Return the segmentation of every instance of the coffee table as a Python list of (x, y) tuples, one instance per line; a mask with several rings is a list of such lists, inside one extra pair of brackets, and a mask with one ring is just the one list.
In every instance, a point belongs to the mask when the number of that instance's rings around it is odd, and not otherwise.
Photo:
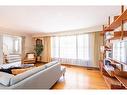
[(20, 64), (17, 66), (12, 66), (11, 68), (11, 66), (8, 68), (4, 68), (6, 69), (0, 68), (1, 73), (2, 72), (5, 72), (10, 74), (14, 74), (15, 75), (30, 69), (34, 67), (37, 67), (33, 64)]
[(35, 67), (34, 64), (21, 64), (21, 66), (13, 68), (11, 68), (11, 71), (13, 75), (16, 75), (22, 73)]

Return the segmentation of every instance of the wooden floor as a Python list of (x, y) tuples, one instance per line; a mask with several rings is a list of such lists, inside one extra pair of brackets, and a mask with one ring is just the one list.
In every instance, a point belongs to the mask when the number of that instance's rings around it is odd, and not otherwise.
[(100, 70), (94, 70), (96, 69), (89, 70), (83, 67), (68, 66), (64, 66), (66, 67), (66, 70), (65, 77), (61, 77), (58, 81), (52, 88), (53, 89), (108, 89), (106, 84), (104, 80), (99, 71)]

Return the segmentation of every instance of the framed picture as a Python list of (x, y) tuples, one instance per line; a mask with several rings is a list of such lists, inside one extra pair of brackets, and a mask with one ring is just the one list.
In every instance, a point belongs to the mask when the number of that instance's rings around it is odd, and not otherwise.
[(36, 41), (36, 45), (42, 45), (42, 40), (41, 39), (37, 39)]

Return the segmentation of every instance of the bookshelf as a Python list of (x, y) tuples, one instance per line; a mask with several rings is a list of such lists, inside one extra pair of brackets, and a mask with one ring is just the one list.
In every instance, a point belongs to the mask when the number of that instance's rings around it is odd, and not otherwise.
[[(106, 26), (103, 25), (103, 29), (101, 33), (100, 34), (102, 37), (103, 35), (103, 49), (104, 51), (99, 53), (103, 53), (103, 59), (99, 61), (99, 65), (100, 71), (107, 85), (110, 89), (127, 89), (127, 69), (125, 72), (123, 69), (124, 66), (127, 65), (127, 64), (124, 64), (120, 61), (113, 59), (113, 57), (111, 57), (113, 54), (113, 48), (114, 50), (113, 45), (114, 43), (112, 42), (117, 40), (120, 41), (124, 40), (126, 39), (122, 39), (127, 37), (127, 31), (124, 31), (124, 23), (126, 23), (127, 21), (127, 8), (124, 12), (124, 6), (121, 6), (121, 15), (117, 16), (114, 16), (114, 20), (111, 24), (110, 20), (110, 16), (108, 19), (108, 25)], [(121, 27), (121, 30), (120, 31), (116, 31), (115, 29), (119, 28), (117, 27)]]

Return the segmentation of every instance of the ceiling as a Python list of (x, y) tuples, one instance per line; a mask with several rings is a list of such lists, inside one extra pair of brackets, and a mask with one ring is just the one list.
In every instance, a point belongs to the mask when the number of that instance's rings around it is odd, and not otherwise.
[(19, 31), (23, 31), (33, 33), (49, 33), (67, 31), (79, 29), (84, 29), (90, 27), (94, 27), (100, 25), (106, 24), (108, 19), (108, 16), (112, 16), (120, 14), (120, 6), (0, 6), (0, 27), (14, 30)]

